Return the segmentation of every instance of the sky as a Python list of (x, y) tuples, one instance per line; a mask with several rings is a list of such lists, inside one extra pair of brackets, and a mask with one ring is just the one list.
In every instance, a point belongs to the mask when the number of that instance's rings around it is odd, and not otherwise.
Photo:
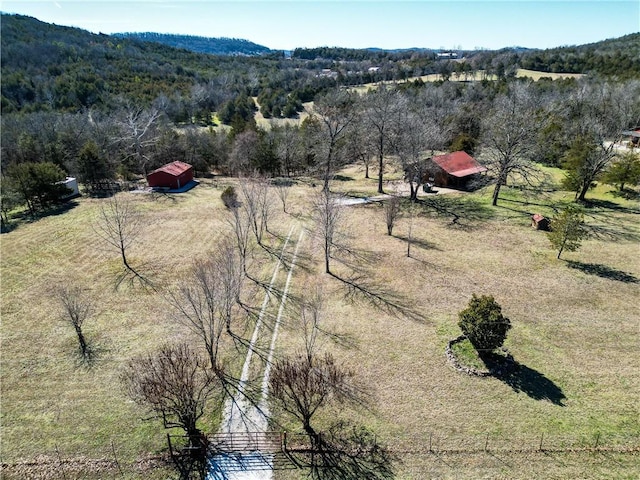
[(298, 47), (335, 46), (353, 48), (375, 47), (389, 49), (418, 47), (440, 49), (496, 49), (513, 46), (543, 48), (591, 43), (640, 31), (640, 0), (540, 0), (536, 1), (522, 0), (418, 0), (400, 1), (378, 0), (285, 0), (281, 1), (265, 0), (65, 0), (0, 0), (0, 11), (31, 16), (48, 23), (78, 27), (96, 33), (147, 32), (186, 34), (210, 37), (228, 37), (245, 39), (276, 50), (291, 50)]

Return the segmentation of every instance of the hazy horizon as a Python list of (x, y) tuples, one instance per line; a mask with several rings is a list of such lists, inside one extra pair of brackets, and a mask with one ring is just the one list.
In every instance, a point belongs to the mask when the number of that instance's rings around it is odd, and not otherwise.
[(371, 0), (354, 0), (346, 2), (309, 0), (268, 1), (136, 0), (126, 2), (115, 0), (60, 0), (54, 1), (25, 0), (0, 2), (2, 13), (29, 15), (47, 23), (76, 27), (95, 33), (152, 33), (189, 35), (213, 38), (225, 37), (247, 40), (274, 50), (288, 50), (319, 47), (374, 48), (389, 50), (414, 48), (467, 50), (518, 47), (543, 49), (571, 45), (580, 45), (619, 37), (640, 31), (640, 2), (633, 0), (570, 1), (548, 0), (441, 1), (421, 0), (395, 2)]

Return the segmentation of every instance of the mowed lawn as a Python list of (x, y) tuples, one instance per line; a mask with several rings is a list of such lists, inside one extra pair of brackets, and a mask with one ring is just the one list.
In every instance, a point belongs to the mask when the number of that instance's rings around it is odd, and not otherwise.
[[(311, 234), (310, 198), (319, 189), (300, 182), (289, 197), (291, 215), (279, 213), (270, 224), (272, 231), (285, 236), (294, 221), (310, 228), (301, 250), (300, 264), (292, 283), (292, 303), (278, 343), (278, 355), (294, 352), (302, 346), (296, 303), (317, 285), (325, 296), (321, 335), (318, 348), (332, 351), (369, 394), (367, 408), (334, 408), (319, 417), (321, 426), (340, 416), (374, 429), (381, 441), (399, 452), (398, 478), (417, 479), (433, 476), (478, 478), (485, 475), (486, 463), (472, 458), (435, 462), (427, 452), (430, 437), (441, 442), (490, 436), (492, 442), (536, 444), (543, 434), (550, 445), (600, 438), (601, 444), (637, 446), (640, 427), (639, 313), (637, 303), (640, 286), (638, 203), (616, 199), (602, 191), (596, 192), (602, 200), (586, 217), (596, 233), (575, 253), (568, 252), (558, 261), (544, 233), (530, 229), (528, 214), (535, 208), (549, 214), (551, 198), (523, 203), (522, 196), (506, 190), (499, 207), (489, 207), (489, 193), (440, 195), (399, 221), (392, 238), (386, 234), (382, 206), (375, 204), (345, 208), (339, 241), (350, 249), (337, 252), (332, 264), (337, 278), (322, 273), (321, 242)], [(166, 441), (160, 421), (143, 421), (144, 412), (125, 398), (118, 381), (119, 370), (132, 356), (149, 351), (168, 340), (191, 339), (191, 334), (171, 318), (169, 306), (160, 294), (124, 286), (115, 291), (113, 281), (120, 269), (119, 256), (99, 241), (91, 226), (103, 200), (81, 198), (73, 209), (22, 226), (2, 236), (2, 460), (7, 463), (35, 458), (38, 454), (95, 457), (108, 456), (114, 444), (119, 456), (131, 460), (163, 450)], [(144, 266), (161, 290), (173, 288), (195, 259), (205, 257), (228, 228), (219, 188), (205, 182), (187, 194), (168, 197), (133, 196), (144, 215), (144, 228), (137, 244), (131, 248), (131, 264)], [(467, 377), (447, 365), (444, 350), (447, 341), (459, 335), (457, 312), (464, 308), (473, 293), (493, 295), (513, 324), (506, 345), (521, 367), (517, 382)], [(100, 349), (93, 367), (79, 365), (73, 353), (77, 343), (71, 327), (63, 323), (52, 292), (56, 284), (67, 281), (82, 284), (96, 304), (97, 314), (87, 322), (86, 334)], [(636, 456), (623, 455), (603, 467), (601, 456), (586, 455), (578, 460), (532, 456), (529, 472), (577, 476), (614, 470), (631, 478), (640, 472)], [(334, 182), (333, 189), (367, 196), (375, 192), (375, 180), (364, 181), (358, 168), (343, 172), (348, 181)], [(527, 478), (524, 458), (517, 457), (490, 469), (508, 478)], [(258, 258), (254, 267), (261, 276), (268, 277), (267, 260)], [(410, 222), (413, 241), (410, 259), (405, 254)], [(202, 425), (210, 431), (216, 427), (213, 414)], [(362, 287), (356, 295), (341, 278)]]

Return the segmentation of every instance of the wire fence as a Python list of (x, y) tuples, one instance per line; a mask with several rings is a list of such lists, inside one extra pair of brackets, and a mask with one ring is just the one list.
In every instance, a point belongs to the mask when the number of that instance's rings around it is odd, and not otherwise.
[(544, 433), (524, 435), (485, 433), (470, 434), (466, 433), (452, 433), (432, 432), (424, 435), (403, 438), (389, 442), (387, 446), (390, 450), (400, 453), (431, 453), (452, 452), (467, 453), (488, 452), (532, 452), (541, 451), (568, 452), (582, 450), (592, 450), (630, 452), (640, 451), (640, 435), (609, 434), (577, 435), (554, 433)]
[[(146, 454), (131, 451), (130, 444), (119, 438), (112, 438), (98, 445), (94, 444), (89, 445), (80, 443), (72, 445), (59, 443), (44, 449), (37, 455), (26, 458), (18, 452), (13, 452), (10, 460), (3, 455), (0, 476), (3, 480), (31, 479), (36, 480), (69, 480), (84, 479), (88, 480), (125, 479), (131, 480), (146, 479), (154, 480), (171, 478), (174, 471), (168, 453)], [(3, 449), (5, 453), (10, 449), (5, 443)]]
[[(398, 459), (437, 456), (448, 453), (461, 455), (494, 454), (501, 453), (518, 456), (539, 452), (550, 452), (560, 454), (578, 452), (612, 452), (637, 456), (640, 452), (640, 434), (607, 434), (575, 435), (555, 433), (546, 433), (523, 435), (484, 433), (475, 434), (452, 432), (432, 432), (414, 436), (407, 436), (387, 441), (377, 439)], [(3, 479), (84, 479), (91, 480), (114, 479), (165, 479), (177, 477), (168, 452), (144, 455), (134, 454), (125, 447), (125, 442), (114, 438), (98, 446), (92, 445), (90, 453), (83, 455), (82, 445), (56, 445), (39, 455), (32, 458), (15, 460), (8, 462), (3, 458), (1, 475)], [(295, 433), (271, 432), (266, 437), (264, 433), (251, 438), (253, 443), (247, 444), (252, 451), (265, 444), (271, 452), (280, 448), (283, 453), (309, 450), (310, 446), (307, 435)], [(221, 447), (230, 439), (212, 436), (213, 441)], [(235, 451), (238, 442), (242, 443), (243, 439), (233, 438)]]

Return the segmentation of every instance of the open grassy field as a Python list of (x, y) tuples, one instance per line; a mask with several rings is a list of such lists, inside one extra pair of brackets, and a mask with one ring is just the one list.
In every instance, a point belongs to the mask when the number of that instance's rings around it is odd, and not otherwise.
[[(553, 73), (524, 69), (517, 69), (516, 73), (516, 77), (523, 78), (530, 78), (536, 82), (541, 78), (549, 78), (553, 80), (569, 78), (581, 78), (585, 74), (561, 73)], [(483, 80), (492, 81), (498, 80), (496, 76), (482, 70), (471, 73), (463, 74), (453, 72), (450, 77), (450, 81), (461, 82), (478, 82)], [(413, 82), (419, 79), (424, 82), (434, 82), (443, 81), (442, 74), (429, 74), (418, 77), (411, 77), (405, 80), (404, 82)], [(368, 90), (377, 88), (379, 83), (370, 83), (351, 87), (351, 89), (360, 93), (364, 93)], [(381, 83), (393, 84), (402, 83), (403, 81), (386, 81)]]
[[(336, 277), (323, 274), (320, 243), (311, 233), (310, 198), (316, 189), (300, 181), (289, 196), (289, 214), (278, 213), (270, 223), (275, 247), (295, 222), (310, 228), (291, 287), (292, 301), (279, 338), (278, 355), (301, 348), (295, 299), (303, 299), (316, 284), (325, 295), (322, 328), (331, 335), (321, 336), (318, 347), (332, 351), (370, 393), (368, 408), (332, 408), (319, 419), (322, 426), (339, 416), (375, 429), (379, 439), (398, 453), (397, 478), (637, 478), (640, 474), (639, 455), (611, 453), (429, 454), (428, 444), (434, 441), (434, 449), (484, 445), (488, 438), (496, 449), (516, 444), (533, 451), (543, 437), (546, 448), (598, 444), (619, 447), (638, 446), (640, 429), (640, 370), (637, 362), (640, 346), (640, 314), (637, 301), (640, 292), (639, 203), (614, 197), (603, 186), (587, 195), (595, 200), (585, 216), (593, 234), (578, 251), (558, 261), (544, 234), (529, 228), (531, 212), (549, 213), (572, 196), (558, 191), (537, 195), (506, 187), (497, 207), (490, 207), (490, 193), (432, 195), (399, 222), (392, 237), (388, 237), (380, 204), (345, 207), (340, 240), (350, 251), (337, 252), (332, 264)], [(68, 211), (19, 226), (0, 238), (2, 250), (2, 463), (10, 464), (44, 455), (50, 458), (113, 458), (130, 466), (164, 450), (165, 434), (159, 421), (143, 421), (144, 412), (125, 398), (117, 380), (120, 369), (132, 356), (149, 351), (168, 340), (193, 338), (170, 316), (170, 308), (160, 293), (135, 287), (114, 288), (113, 280), (120, 268), (118, 255), (99, 242), (91, 225), (103, 200), (80, 198)], [(156, 197), (127, 193), (144, 213), (144, 230), (131, 251), (131, 263), (143, 266), (160, 291), (173, 289), (192, 263), (212, 251), (228, 226), (220, 195), (225, 180), (206, 181), (186, 194)], [(494, 295), (513, 324), (506, 345), (521, 367), (515, 379), (475, 378), (458, 373), (448, 365), (443, 352), (447, 341), (459, 335), (457, 316), (473, 293)], [(72, 329), (62, 322), (52, 292), (54, 285), (70, 280), (84, 286), (98, 308), (85, 330), (100, 352), (93, 366), (80, 365), (74, 354), (76, 343)], [(331, 189), (359, 196), (374, 195), (376, 179), (364, 180), (360, 167), (346, 168)], [(257, 250), (251, 267), (262, 279), (268, 276), (270, 257)], [(211, 411), (202, 427), (215, 431), (218, 413)], [(405, 253), (410, 221), (414, 240), (409, 259)], [(353, 294), (344, 279), (360, 286), (360, 293)], [(277, 472), (277, 478), (292, 478), (292, 472)]]

